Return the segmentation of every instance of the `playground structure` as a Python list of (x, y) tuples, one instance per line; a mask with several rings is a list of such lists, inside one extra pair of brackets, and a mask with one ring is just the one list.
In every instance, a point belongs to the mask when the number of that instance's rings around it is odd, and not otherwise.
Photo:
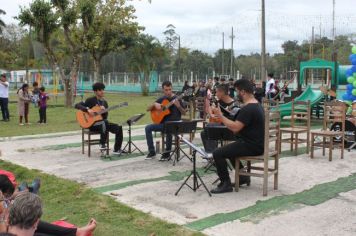
[[(317, 58), (308, 61), (304, 61), (300, 63), (300, 72), (299, 79), (297, 82), (299, 87), (305, 91), (293, 100), (299, 101), (303, 101), (310, 100), (310, 104), (312, 107), (315, 106), (324, 99), (325, 94), (320, 90), (320, 87), (336, 92), (337, 99), (341, 99), (346, 92), (346, 86), (348, 82), (348, 78), (347, 73), (352, 67), (352, 65), (341, 65), (337, 62), (329, 61)], [(283, 117), (291, 115), (291, 102), (283, 104), (280, 105), (281, 116)], [(320, 77), (314, 77), (313, 69), (323, 70), (324, 76)]]

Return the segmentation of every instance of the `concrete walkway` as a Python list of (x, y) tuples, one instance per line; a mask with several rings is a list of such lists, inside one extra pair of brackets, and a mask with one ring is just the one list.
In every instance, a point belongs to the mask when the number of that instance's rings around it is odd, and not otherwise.
[[(30, 168), (37, 169), (49, 174), (83, 183), (101, 193), (110, 195), (117, 200), (142, 211), (147, 212), (164, 220), (204, 232), (208, 235), (319, 235), (356, 235), (356, 157), (355, 152), (345, 152), (345, 158), (340, 160), (340, 150), (334, 150), (334, 157), (332, 162), (327, 161), (327, 157), (322, 157), (320, 149), (315, 152), (315, 159), (311, 160), (306, 154), (295, 156), (288, 156), (288, 152), (284, 152), (280, 161), (279, 190), (273, 190), (273, 177), (269, 180), (268, 197), (262, 197), (262, 179), (253, 178), (250, 187), (242, 187), (239, 192), (235, 192), (209, 197), (202, 187), (196, 192), (191, 191), (188, 187), (184, 187), (177, 197), (174, 194), (190, 171), (192, 167), (191, 162), (185, 158), (174, 167), (171, 162), (159, 162), (158, 159), (144, 160), (144, 156), (134, 155), (104, 160), (100, 158), (98, 149), (94, 146), (91, 159), (81, 153), (81, 136), (79, 132), (53, 134), (46, 136), (32, 136), (0, 140), (0, 148), (2, 152), (2, 159)], [(135, 143), (146, 152), (146, 146), (143, 127), (136, 127), (133, 132)], [(203, 179), (209, 189), (213, 187), (212, 183), (216, 178), (215, 173), (203, 173)], [(199, 156), (197, 165), (200, 169), (207, 163)], [(194, 143), (201, 145), (200, 138), (197, 134)], [(283, 151), (289, 148), (283, 146)]]

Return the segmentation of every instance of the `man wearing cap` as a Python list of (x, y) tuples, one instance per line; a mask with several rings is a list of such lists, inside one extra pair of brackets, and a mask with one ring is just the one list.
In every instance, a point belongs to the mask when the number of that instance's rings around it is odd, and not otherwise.
[(3, 120), (2, 121), (8, 122), (9, 120), (8, 99), (9, 95), (9, 83), (10, 82), (6, 81), (6, 75), (4, 74), (2, 74), (0, 78), (0, 103)]

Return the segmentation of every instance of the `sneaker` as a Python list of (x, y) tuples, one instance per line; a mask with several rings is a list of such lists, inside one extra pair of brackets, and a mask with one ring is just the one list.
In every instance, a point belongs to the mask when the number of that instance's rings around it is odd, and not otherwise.
[(22, 182), (20, 186), (19, 185), (18, 190), (21, 191), (19, 192), (24, 191), (29, 189), (27, 182)]
[(32, 191), (29, 191), (35, 194), (38, 194), (39, 188), (40, 190), (41, 183), (40, 179), (37, 178), (33, 180), (32, 185)]
[(100, 145), (100, 150), (106, 150), (107, 149), (106, 145)]
[(145, 160), (150, 160), (154, 158), (155, 158), (156, 154), (155, 152), (149, 152), (147, 156), (146, 155)]
[(124, 150), (119, 150), (117, 151), (113, 151), (112, 154), (117, 155), (126, 154), (128, 153)]
[(170, 152), (166, 152), (162, 154), (160, 159), (158, 160), (161, 161), (169, 161), (170, 159)]

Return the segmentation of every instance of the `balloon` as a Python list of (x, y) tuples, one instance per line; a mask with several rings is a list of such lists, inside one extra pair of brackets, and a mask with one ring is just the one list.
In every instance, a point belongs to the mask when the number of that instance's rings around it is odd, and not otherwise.
[(353, 87), (355, 87), (356, 89), (356, 79), (353, 83)]
[[(349, 96), (350, 95), (352, 95), (352, 90), (346, 90), (346, 94)], [(347, 100), (349, 100), (348, 98)]]
[(352, 91), (352, 95), (355, 96), (356, 96), (356, 89), (353, 89)]
[(342, 96), (343, 100), (348, 100), (348, 96), (349, 95), (345, 94)]
[[(351, 84), (349, 84), (346, 86), (347, 90), (352, 90), (354, 86), (352, 85), (354, 84), (349, 83)], [(356, 82), (355, 80), (354, 83)]]
[(356, 46), (353, 46), (352, 49), (352, 53), (355, 54), (356, 54)]
[(347, 78), (347, 82), (350, 84), (354, 84), (353, 83), (355, 80), (355, 78), (350, 76), (350, 77)]
[(347, 78), (348, 77), (349, 77), (353, 75), (353, 73), (351, 69), (347, 69), (345, 73)]
[(356, 78), (356, 73), (353, 73), (352, 76)]
[(351, 71), (353, 72), (351, 73), (356, 73), (356, 66), (352, 66)]

